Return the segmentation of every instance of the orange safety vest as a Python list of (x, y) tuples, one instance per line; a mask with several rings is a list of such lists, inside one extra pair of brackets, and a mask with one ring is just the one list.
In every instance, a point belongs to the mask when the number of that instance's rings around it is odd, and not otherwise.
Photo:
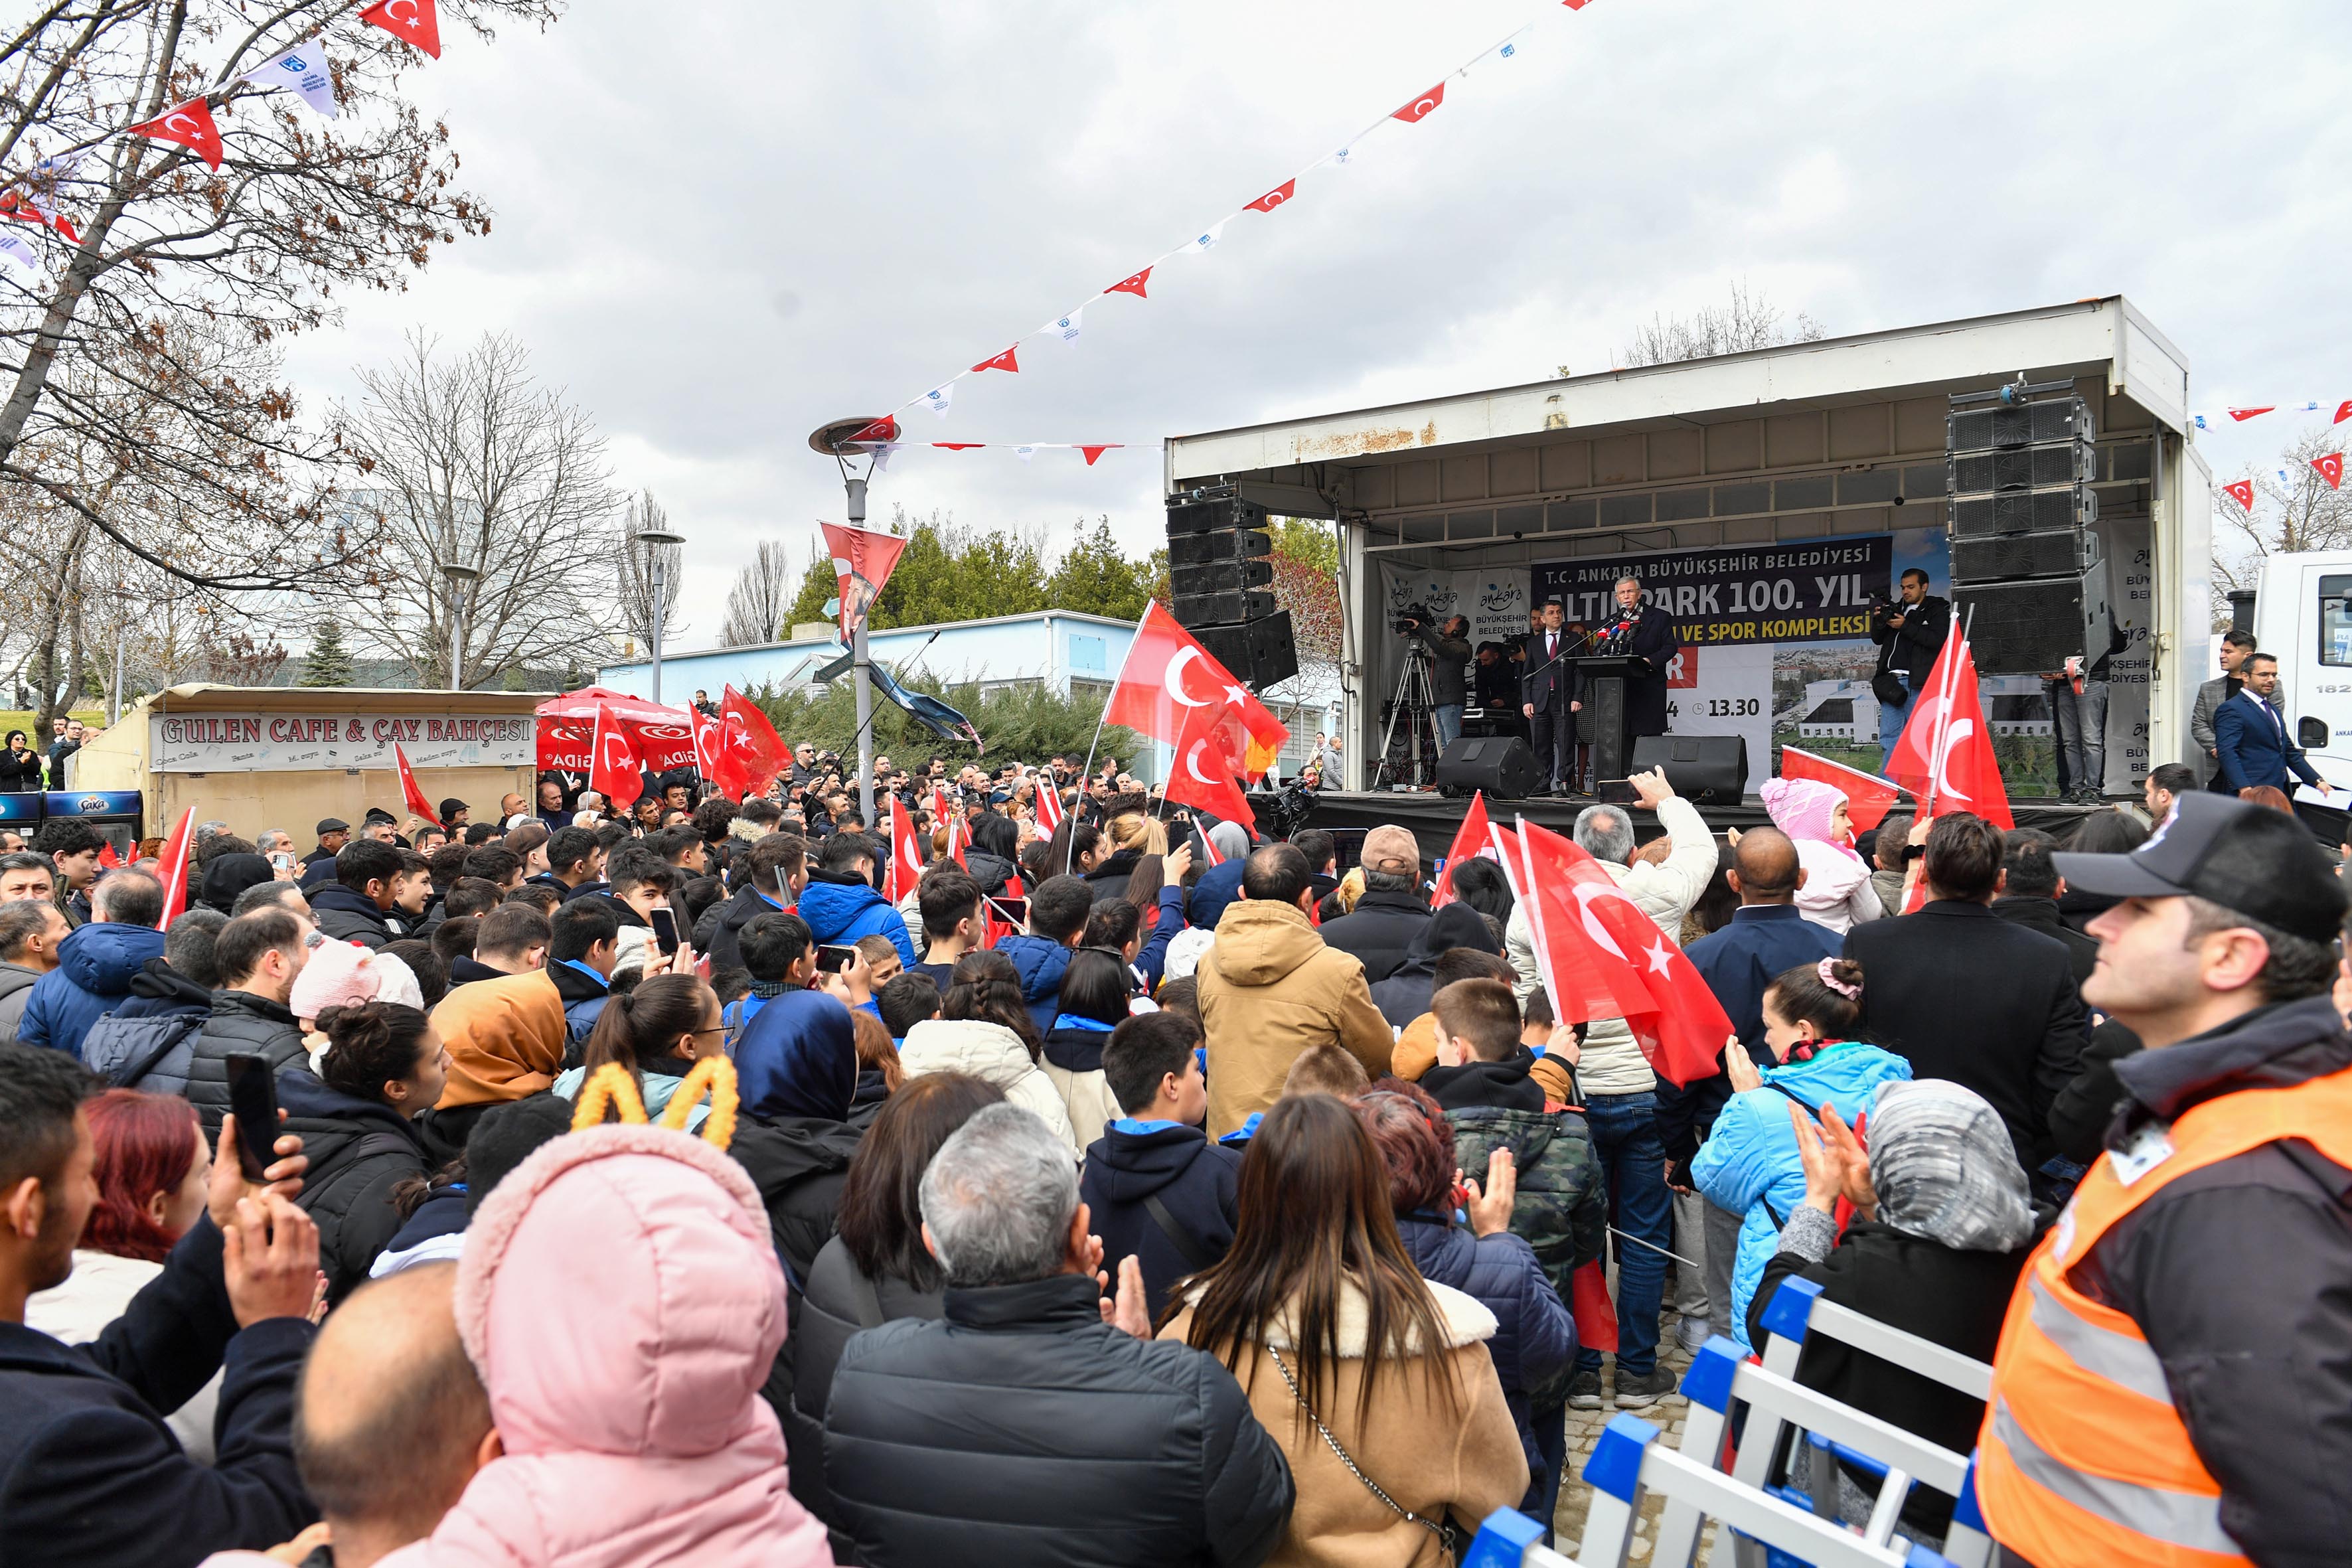
[(2172, 1180), (2275, 1141), (2303, 1139), (2338, 1164), (2352, 1165), (2352, 1068), (2289, 1088), (2240, 1091), (2193, 1107), (2168, 1128), (2152, 1128), (2129, 1150), (2104, 1153), (2025, 1266), (2001, 1331), (1975, 1474), (1979, 1502), (1991, 1537), (2042, 1568), (2104, 1568), (2119, 1563), (2212, 1568), (2249, 1562), (2220, 1523), (2220, 1487), (2201, 1461), (2172, 1399), (2161, 1363), (2132, 1319), (2076, 1291), (2068, 1279), (2067, 1266), (2088, 1256), (2101, 1236)]

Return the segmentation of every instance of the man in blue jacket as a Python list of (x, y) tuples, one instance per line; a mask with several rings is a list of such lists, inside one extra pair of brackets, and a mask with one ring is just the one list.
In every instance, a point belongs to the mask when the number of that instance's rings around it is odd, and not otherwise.
[(2221, 777), (2229, 793), (2265, 784), (2293, 795), (2289, 773), (2325, 795), (2332, 793), (2332, 786), (2315, 773), (2292, 737), (2286, 721), (2274, 700), (2280, 676), (2275, 657), (2257, 652), (2247, 657), (2239, 668), (2243, 689), (2218, 708), (2213, 721)]
[(84, 1038), (97, 1020), (125, 1003), (132, 982), (149, 960), (163, 956), (165, 934), (158, 928), (163, 913), (164, 890), (155, 877), (129, 869), (113, 872), (96, 885), (91, 922), (75, 930), (58, 948), (58, 966), (34, 984), (16, 1036), (21, 1043), (64, 1051), (79, 1058)]
[(903, 964), (910, 967), (920, 962), (902, 916), (871, 883), (878, 857), (874, 843), (860, 832), (841, 832), (825, 838), (817, 864), (795, 907), (819, 943), (845, 946), (868, 934), (887, 937), (899, 953)]
[(1001, 938), (993, 949), (1013, 964), (1024, 1001), (1041, 1037), (1049, 1031), (1058, 1009), (1059, 990), (1069, 963), (1070, 948), (1080, 939), (1093, 907), (1092, 893), (1084, 876), (1068, 875), (1047, 878), (1027, 896), (1027, 932)]

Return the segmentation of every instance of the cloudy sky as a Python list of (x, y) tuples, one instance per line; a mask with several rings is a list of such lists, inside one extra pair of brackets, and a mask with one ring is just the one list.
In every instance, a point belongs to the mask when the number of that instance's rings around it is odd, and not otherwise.
[[(1191, 0), (1183, 5), (1076, 0), (647, 5), (589, 0), (545, 34), (510, 28), (491, 46), (451, 28), (441, 61), (409, 79), (421, 109), (445, 116), (495, 231), (443, 249), (406, 294), (354, 300), (342, 326), (299, 341), (292, 371), (313, 397), (350, 396), (353, 365), (383, 362), (418, 324), (454, 342), (509, 331), (604, 431), (617, 479), (656, 490), (688, 545), (688, 648), (713, 641), (730, 575), (763, 537), (804, 548), (842, 508), (837, 472), (804, 443), (821, 421), (891, 407), (1050, 319), (1284, 178), (1528, 19), (1517, 57), (1448, 82), (1444, 107), (1418, 126), (1385, 125), (1274, 215), (1244, 214), (1213, 253), (1160, 267), (1145, 302), (1118, 295), (1087, 310), (1078, 343), (1025, 343), (1020, 374), (966, 378), (948, 419), (906, 415), (914, 439), (1128, 442), (1606, 367), (1641, 322), (1719, 302), (1738, 279), (1840, 334), (2125, 292), (2187, 353), (2197, 405), (2352, 397), (2347, 316), (2326, 268), (2352, 242), (2352, 124), (2331, 5), (2144, 0), (1952, 7), (1869, 3), (1596, 0), (1578, 14), (1536, 0)], [(1076, 519), (1106, 513), (1133, 549), (1159, 539), (1159, 454), (1131, 449), (1087, 468), (1076, 454), (908, 452), (877, 480), (874, 504), (1066, 540)], [(2259, 462), (2318, 416), (2271, 417), (2205, 441), (2217, 471)]]

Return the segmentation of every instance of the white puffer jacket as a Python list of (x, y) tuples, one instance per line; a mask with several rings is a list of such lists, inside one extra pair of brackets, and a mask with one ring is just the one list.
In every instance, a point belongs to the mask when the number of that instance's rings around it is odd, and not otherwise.
[(981, 1078), (1003, 1090), (1009, 1101), (1035, 1112), (1069, 1145), (1075, 1158), (1084, 1152), (1075, 1133), (1061, 1093), (1038, 1065), (1019, 1036), (1003, 1025), (979, 1020), (930, 1019), (913, 1025), (898, 1051), (902, 1073), (909, 1078), (938, 1072), (960, 1072)]

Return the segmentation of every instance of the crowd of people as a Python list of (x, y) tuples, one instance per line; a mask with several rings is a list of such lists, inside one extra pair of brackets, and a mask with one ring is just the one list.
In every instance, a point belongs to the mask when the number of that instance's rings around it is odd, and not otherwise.
[[(2336, 1553), (2352, 1395), (2349, 1037), (2336, 945), (2347, 901), (2326, 857), (2292, 816), (2194, 787), (2163, 793), (2160, 833), (2125, 811), (2089, 813), (2065, 841), (1961, 815), (1889, 818), (1858, 839), (1834, 789), (1776, 780), (1766, 826), (1719, 833), (1659, 774), (1576, 816), (1572, 838), (1694, 966), (1733, 1025), (1712, 1077), (1665, 1080), (1628, 1019), (1558, 1017), (1536, 927), (1494, 860), (1439, 867), (1404, 826), (1258, 840), (1236, 823), (1177, 823), (1114, 768), (877, 769), (919, 821), (912, 878), (814, 746), (763, 795), (735, 801), (666, 778), (620, 811), (557, 773), (489, 811), (320, 821), (308, 851), (284, 828), (203, 825), (182, 914), (147, 861), (106, 869), (86, 824), (52, 822), (0, 868), (0, 1563), (925, 1563), (957, 1561), (1437, 1563), (1496, 1508), (1554, 1518), (1573, 1410), (1647, 1411), (1675, 1395), (1663, 1331), (1752, 1347), (1785, 1280), (1997, 1367), (1990, 1406), (1827, 1341), (1807, 1346), (1801, 1380), (1979, 1459), (1981, 1510), (2016, 1563), (2247, 1560), (2315, 1564)], [(260, 1070), (274, 1087), (276, 1137), (239, 1138), (231, 1078)], [(1914, 1489), (1906, 1533), (1940, 1541), (1955, 1500)]]

